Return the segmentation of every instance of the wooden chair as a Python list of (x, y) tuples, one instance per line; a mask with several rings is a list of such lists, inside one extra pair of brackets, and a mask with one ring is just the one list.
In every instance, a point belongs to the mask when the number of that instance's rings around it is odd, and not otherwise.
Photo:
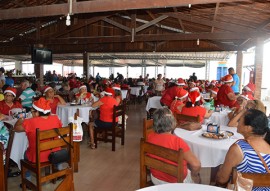
[(151, 132), (154, 132), (153, 127), (153, 119), (145, 119), (144, 117), (143, 122), (143, 137), (146, 141), (148, 136)]
[(200, 117), (199, 115), (195, 116), (191, 116), (182, 114), (175, 114), (175, 117), (178, 123), (181, 122), (200, 122)]
[(6, 183), (5, 178), (4, 166), (3, 155), (4, 152), (2, 143), (0, 143), (0, 190), (3, 191), (7, 191), (5, 183)]
[(4, 122), (4, 124), (7, 128), (9, 131), (9, 139), (6, 151), (5, 167), (4, 171), (5, 183), (6, 188), (4, 189), (8, 190), (8, 179), (7, 181), (8, 177), (9, 166), (10, 160), (10, 156), (13, 143), (14, 136), (15, 132), (14, 133), (13, 126), (11, 124)]
[[(125, 137), (125, 117), (126, 103), (124, 100), (123, 103), (121, 105), (115, 106), (114, 105), (113, 112), (113, 123), (112, 127), (108, 128), (94, 128), (94, 139), (96, 149), (97, 147), (97, 141), (113, 142), (112, 143), (112, 151), (115, 151), (115, 147), (116, 137), (120, 137), (121, 139), (121, 145), (124, 145)], [(122, 120), (121, 124), (116, 122), (116, 118), (120, 116), (122, 116)], [(97, 137), (97, 134), (100, 133), (104, 133), (105, 131), (105, 135), (102, 137)], [(111, 138), (108, 138), (109, 137)]]
[[(78, 164), (80, 160), (80, 142), (73, 142), (74, 150), (73, 148), (74, 156), (74, 162), (73, 160), (74, 164), (74, 172), (78, 172)], [(77, 117), (79, 117), (79, 109), (77, 109), (74, 115), (74, 120), (77, 120)]]
[(125, 99), (126, 103), (126, 109), (129, 110), (129, 107), (131, 100), (130, 96), (131, 97), (130, 91), (131, 93), (131, 89), (127, 89), (128, 91)]
[[(270, 187), (270, 173), (264, 173), (266, 174), (258, 173), (241, 173), (243, 178), (245, 178), (253, 180), (253, 187)], [(236, 182), (237, 175), (237, 171), (234, 167), (233, 172), (233, 176), (232, 181), (234, 185)]]
[[(160, 146), (146, 142), (142, 137), (140, 144), (140, 188), (143, 188), (152, 185), (151, 183), (152, 182), (147, 180), (148, 175), (147, 174), (148, 170), (146, 169), (152, 168), (163, 172), (178, 178), (177, 179), (177, 182), (181, 183), (182, 181), (183, 183), (183, 152), (181, 149), (177, 151)], [(163, 160), (152, 157), (152, 155), (154, 155), (173, 162), (177, 164), (178, 165), (173, 165), (163, 161)]]
[[(57, 138), (58, 134), (54, 129), (50, 130), (41, 131), (38, 129), (36, 129), (36, 163), (32, 163), (27, 160), (21, 160), (21, 171), (22, 187), (23, 191), (27, 190), (26, 189), (26, 185), (33, 190), (42, 191), (42, 184), (51, 180), (54, 180), (59, 177), (64, 177), (64, 179), (58, 186), (54, 191), (60, 191), (69, 190), (74, 191), (73, 172), (73, 131), (71, 123), (69, 126), (58, 128), (59, 132), (64, 138), (66, 142), (61, 138)], [(46, 167), (50, 167), (53, 168), (53, 165), (49, 162), (40, 162), (40, 152), (48, 150), (59, 147), (65, 147), (68, 149), (69, 153), (68, 167), (65, 169), (57, 171), (55, 170), (48, 174), (42, 175), (40, 171)], [(25, 174), (26, 170), (28, 170), (35, 174), (36, 174), (36, 184), (26, 179)], [(66, 143), (67, 141), (71, 146)]]

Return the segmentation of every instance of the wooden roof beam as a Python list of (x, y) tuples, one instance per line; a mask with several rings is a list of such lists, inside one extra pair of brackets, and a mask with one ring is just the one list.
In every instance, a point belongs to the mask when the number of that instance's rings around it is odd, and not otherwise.
[(102, 20), (114, 26), (116, 26), (116, 27), (126, 31), (130, 33), (131, 33), (131, 28), (128, 27), (123, 25), (108, 18), (106, 18), (102, 19)]
[[(177, 18), (178, 21), (180, 25), (182, 31), (185, 33), (185, 28), (181, 19)], [(176, 14), (178, 12), (176, 7), (173, 8), (173, 9)]]
[[(216, 6), (213, 18), (213, 21), (217, 20), (216, 19), (216, 18), (218, 11), (219, 7), (219, 3), (217, 3)], [(212, 26), (211, 31), (212, 34), (214, 31), (214, 26)]]
[(164, 13), (162, 14), (167, 15), (174, 18), (178, 18), (189, 22), (195, 23), (212, 27), (214, 27), (228, 31), (237, 32), (251, 32), (255, 30), (256, 29), (249, 28), (234, 24), (224, 22), (218, 21), (220, 22), (208, 20), (196, 17), (192, 17), (190, 14), (189, 16), (181, 13)]
[(136, 33), (141, 31), (153, 25), (154, 25), (159, 22), (167, 18), (169, 16), (165, 15), (163, 15), (151, 21), (149, 21), (149, 22), (142, 25), (136, 28), (135, 31)]
[[(189, 0), (172, 0), (168, 1), (160, 0), (132, 0), (126, 1), (128, 0), (100, 0), (96, 1), (84, 1), (80, 2), (72, 1), (72, 14), (91, 13), (100, 12), (119, 11), (126, 10), (145, 9), (149, 9), (171, 7), (177, 7), (186, 6), (191, 3), (194, 4), (208, 4), (221, 2), (225, 3), (226, 2), (239, 2), (239, 0), (193, 0), (192, 2)], [(69, 3), (64, 3), (62, 4), (45, 5), (19, 8), (0, 10), (0, 20), (5, 20), (16, 19), (41, 17), (66, 15), (69, 11)], [(240, 2), (250, 2), (250, 0), (243, 0)]]

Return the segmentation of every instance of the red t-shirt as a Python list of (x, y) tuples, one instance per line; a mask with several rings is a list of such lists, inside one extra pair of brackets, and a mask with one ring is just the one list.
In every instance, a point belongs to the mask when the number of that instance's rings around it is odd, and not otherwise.
[(5, 115), (9, 115), (9, 111), (14, 108), (22, 108), (22, 105), (18, 102), (16, 101), (12, 103), (14, 104), (10, 107), (8, 106), (4, 100), (0, 101), (0, 112)]
[(55, 98), (52, 100), (50, 100), (51, 114), (56, 114), (57, 106), (60, 101), (57, 97), (53, 97)]
[(195, 118), (198, 114), (200, 117), (200, 123), (203, 123), (204, 117), (206, 113), (206, 109), (203, 107), (199, 106), (191, 107), (187, 108), (185, 105), (182, 109), (181, 114), (187, 115), (190, 116), (195, 116)]
[(180, 100), (175, 100), (171, 103), (170, 110), (173, 112), (171, 113), (181, 114), (181, 113), (177, 108), (178, 106), (183, 105), (185, 104)]
[[(29, 145), (26, 152), (26, 157), (27, 155), (28, 160), (34, 163), (36, 162), (36, 129), (38, 128), (41, 130), (49, 130), (54, 128), (58, 128), (62, 127), (62, 124), (57, 115), (51, 115), (46, 119), (42, 117), (36, 117), (28, 119), (25, 119), (22, 124), (25, 130), (29, 143)], [(40, 160), (41, 162), (45, 162), (48, 161), (48, 155), (53, 151), (60, 150), (58, 149), (52, 149), (54, 150), (50, 150), (41, 152), (40, 156)]]
[[(159, 134), (153, 132), (148, 135), (148, 142), (161, 146), (175, 150), (183, 149), (183, 152), (186, 152), (190, 150), (189, 146), (179, 137), (175, 136), (177, 135), (167, 134), (163, 133)], [(177, 182), (177, 178), (173, 176), (167, 174), (154, 169), (150, 169), (152, 175), (160, 180), (167, 181), (165, 182), (175, 183)], [(187, 163), (184, 159), (183, 163), (184, 175), (184, 179), (185, 179), (187, 175)], [(177, 164), (170, 161), (169, 160), (163, 159), (165, 163), (166, 162), (172, 164)], [(156, 157), (159, 158), (160, 160), (160, 157)]]
[(160, 102), (169, 107), (170, 107), (170, 106), (172, 102), (175, 98), (176, 95), (177, 97), (177, 92), (178, 92), (180, 87), (176, 86), (174, 86), (172, 87), (167, 89), (163, 95), (160, 101)]
[(236, 101), (237, 100), (229, 100), (228, 96), (226, 96), (230, 93), (231, 93), (235, 94), (234, 93), (232, 89), (229, 85), (225, 84), (223, 84), (220, 88), (217, 94), (217, 98), (216, 105), (220, 105), (223, 104), (225, 106), (234, 107), (234, 105)]
[(105, 96), (100, 99), (100, 100), (103, 104), (100, 107), (100, 120), (106, 122), (113, 122), (113, 107), (116, 105), (118, 105), (116, 99), (110, 96)]

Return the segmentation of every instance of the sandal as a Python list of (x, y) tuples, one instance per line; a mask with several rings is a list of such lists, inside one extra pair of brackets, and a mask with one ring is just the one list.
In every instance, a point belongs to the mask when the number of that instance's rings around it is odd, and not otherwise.
[(89, 147), (92, 149), (96, 149), (96, 147), (95, 143), (89, 143)]

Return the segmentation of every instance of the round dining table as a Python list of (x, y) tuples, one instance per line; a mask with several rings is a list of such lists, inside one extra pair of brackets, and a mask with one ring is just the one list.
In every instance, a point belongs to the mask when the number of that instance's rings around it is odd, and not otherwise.
[(226, 126), (229, 122), (228, 113), (231, 111), (219, 111), (221, 112), (216, 112), (212, 113), (212, 115), (208, 118), (210, 119), (205, 119), (205, 124), (210, 122), (211, 123), (215, 123), (222, 126)]
[(163, 107), (162, 106), (160, 103), (161, 96), (156, 96), (152, 97), (148, 98), (148, 99), (146, 107), (146, 111), (148, 111), (152, 108), (158, 109)]
[(167, 183), (169, 184), (164, 184), (152, 186), (144, 188), (137, 190), (138, 191), (228, 191), (228, 189), (218, 187), (214, 186), (200, 184), (182, 183)]
[(216, 167), (223, 163), (227, 152), (230, 147), (233, 143), (239, 139), (243, 139), (243, 136), (241, 134), (237, 133), (237, 128), (235, 127), (222, 126), (220, 127), (220, 131), (229, 131), (234, 133), (234, 135), (229, 138), (223, 139), (217, 139), (207, 138), (201, 135), (205, 132), (206, 132), (207, 126), (203, 124), (201, 130), (191, 131), (186, 130), (179, 128), (174, 129), (174, 134), (179, 137), (183, 139), (189, 146), (192, 152), (197, 156), (201, 163), (202, 168), (203, 167)]
[(57, 108), (56, 114), (57, 114), (59, 118), (62, 122), (63, 126), (67, 126), (71, 121), (70, 119), (73, 118), (75, 113), (76, 113), (77, 109), (79, 109), (79, 117), (81, 117), (83, 122), (88, 123), (89, 121), (89, 111), (97, 109), (90, 106), (92, 105), (88, 104), (76, 105), (72, 105), (69, 103), (65, 104), (67, 105), (58, 105)]

